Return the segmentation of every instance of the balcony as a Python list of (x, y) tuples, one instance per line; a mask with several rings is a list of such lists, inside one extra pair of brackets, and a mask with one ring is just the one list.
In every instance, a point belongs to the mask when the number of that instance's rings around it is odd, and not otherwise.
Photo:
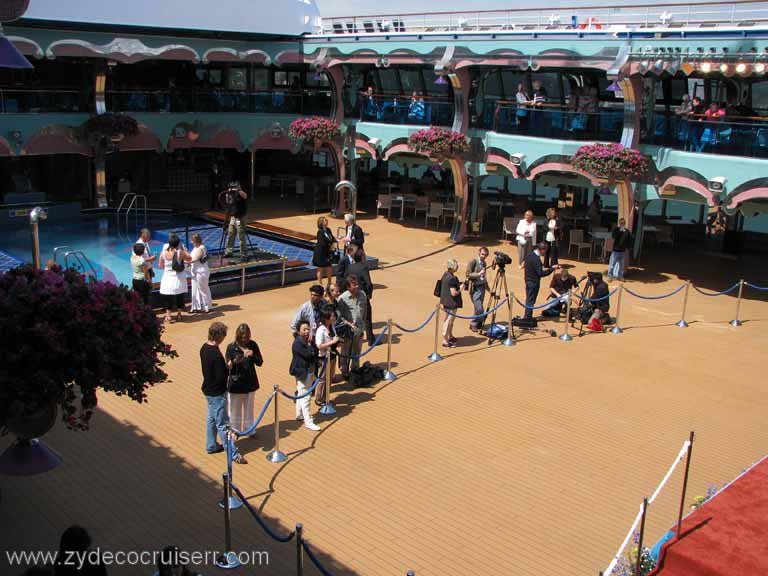
[(586, 112), (569, 110), (555, 105), (546, 105), (534, 107), (522, 107), (513, 102), (497, 101), (491, 130), (501, 133), (566, 140), (619, 142), (621, 138), (623, 123), (623, 111), (607, 110), (596, 112)]
[(0, 88), (0, 114), (14, 114), (25, 113), (29, 114), (50, 113), (81, 113), (89, 110), (88, 102), (81, 91), (70, 89), (58, 89), (36, 90)]
[(454, 114), (454, 105), (452, 100), (425, 96), (419, 99), (405, 97), (397, 94), (360, 94), (358, 107), (361, 121), (406, 125), (425, 125), (448, 126), (452, 125)]
[(656, 115), (654, 133), (644, 135), (643, 142), (690, 152), (759, 158), (768, 158), (768, 117), (750, 116), (727, 116), (715, 121), (699, 116), (686, 118), (672, 114)]

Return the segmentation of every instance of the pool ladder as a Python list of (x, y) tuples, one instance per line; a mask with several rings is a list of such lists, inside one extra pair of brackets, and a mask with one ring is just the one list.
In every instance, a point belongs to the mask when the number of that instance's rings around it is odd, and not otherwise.
[[(90, 276), (96, 281), (97, 275), (95, 268), (83, 251), (77, 250), (71, 250), (71, 246), (60, 246), (53, 249), (53, 259), (58, 265), (58, 256), (59, 252), (63, 252), (63, 264), (65, 269), (72, 268), (80, 272), (86, 277)], [(72, 260), (72, 266), (70, 266), (70, 257)]]
[(122, 209), (128, 203), (127, 207), (125, 209), (125, 217), (126, 227), (128, 224), (128, 220), (131, 210), (135, 211), (138, 220), (139, 210), (143, 212), (145, 226), (147, 222), (147, 196), (128, 192), (124, 194), (118, 207), (116, 212), (118, 220)]

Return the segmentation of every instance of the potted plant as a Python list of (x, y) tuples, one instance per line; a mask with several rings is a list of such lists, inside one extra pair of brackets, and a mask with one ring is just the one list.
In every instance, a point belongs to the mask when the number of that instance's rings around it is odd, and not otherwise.
[(413, 151), (439, 160), (449, 156), (460, 156), (466, 154), (469, 150), (469, 143), (464, 134), (452, 130), (436, 127), (420, 130), (410, 135), (408, 139), (408, 146)]
[(60, 407), (67, 427), (74, 430), (87, 430), (96, 403), (98, 389), (129, 397), (139, 403), (145, 402), (147, 387), (167, 380), (161, 357), (177, 355), (161, 338), (161, 324), (150, 308), (143, 304), (137, 294), (125, 287), (99, 281), (88, 281), (74, 270), (40, 270), (26, 265), (0, 275), (0, 329), (9, 346), (0, 371), (0, 432), (14, 434), (18, 439), (27, 440), (43, 435), (53, 426)]
[(300, 118), (293, 121), (289, 128), (289, 137), (294, 140), (299, 141), (305, 144), (310, 144), (316, 148), (323, 142), (332, 141), (336, 140), (341, 134), (339, 124), (334, 120), (326, 117), (312, 116), (314, 117)]
[(636, 180), (640, 178), (647, 172), (649, 164), (648, 158), (635, 149), (627, 148), (618, 143), (606, 144), (596, 143), (580, 147), (570, 160), (573, 167), (589, 174), (598, 179), (613, 182), (620, 180)]

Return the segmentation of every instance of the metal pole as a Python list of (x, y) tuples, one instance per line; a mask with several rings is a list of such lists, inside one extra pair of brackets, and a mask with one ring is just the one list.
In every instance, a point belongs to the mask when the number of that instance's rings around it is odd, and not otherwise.
[(687, 307), (689, 291), (690, 281), (687, 280), (684, 293), (684, 299), (681, 319), (676, 325), (681, 328), (687, 328), (689, 325), (685, 319)]
[(624, 288), (621, 284), (619, 288), (614, 326), (610, 331), (614, 334), (620, 334), (624, 332), (620, 326), (620, 319), (622, 296)]
[(439, 338), (440, 324), (440, 306), (439, 302), (436, 306), (435, 315), (435, 327), (434, 346), (434, 350), (432, 354), (428, 358), (430, 361), (435, 362), (440, 361), (444, 358), (438, 353)]
[(47, 219), (47, 213), (40, 207), (35, 207), (30, 211), (29, 215), (32, 239), (32, 261), (34, 269), (40, 269), (41, 267), (40, 249), (38, 224), (40, 219)]
[(244, 264), (242, 264), (241, 289), (241, 295), (245, 293), (246, 270)]
[(231, 522), (229, 500), (227, 496), (230, 492), (231, 488), (231, 484), (229, 474), (223, 474), (224, 492), (224, 500), (225, 504), (224, 508), (225, 538), (225, 549), (223, 553), (219, 555), (215, 561), (216, 566), (223, 569), (233, 569), (239, 567), (241, 564), (236, 554), (232, 553), (231, 538)]
[(558, 338), (562, 341), (571, 341), (572, 339), (569, 333), (569, 330), (571, 313), (572, 289), (569, 289), (568, 293), (568, 297), (566, 305), (566, 320), (563, 334)]
[(326, 352), (325, 376), (324, 374), (325, 382), (325, 389), (324, 394), (323, 405), (318, 412), (325, 415), (332, 415), (336, 413), (335, 407), (333, 405), (330, 400), (330, 395), (332, 380), (332, 374), (331, 365), (332, 361), (330, 348)]
[(281, 282), (281, 287), (285, 287), (286, 267), (286, 259), (283, 259), (282, 263)]
[(391, 318), (388, 321), (387, 348), (387, 367), (382, 380), (389, 381), (395, 381), (398, 377), (391, 371), (391, 361), (392, 339), (392, 334), (393, 322)]
[(513, 292), (509, 294), (508, 307), (508, 333), (507, 338), (503, 341), (503, 345), (506, 346), (511, 347), (516, 345), (516, 341), (513, 334), (513, 314), (514, 296)]
[(301, 523), (297, 523), (295, 532), (296, 532), (296, 555), (297, 576), (303, 576), (304, 571), (303, 554), (303, 545), (302, 547), (303, 539), (303, 526)]
[(739, 282), (739, 286), (737, 303), (736, 307), (735, 318), (729, 324), (734, 327), (738, 327), (743, 324), (739, 318), (744, 282), (743, 278)]
[(287, 456), (279, 450), (280, 432), (279, 407), (279, 398), (280, 394), (278, 385), (274, 385), (274, 427), (275, 431), (274, 448), (267, 456), (267, 460), (273, 463), (280, 463), (287, 460)]
[(676, 539), (679, 539), (681, 535), (681, 527), (682, 519), (685, 503), (690, 464), (692, 455), (692, 451), (695, 434), (692, 430), (689, 437), (689, 443), (686, 460), (686, 464), (684, 474), (683, 488), (682, 490), (679, 510), (676, 533)]
[(635, 576), (642, 576), (640, 569), (641, 565), (642, 551), (644, 536), (645, 525), (648, 503), (648, 498), (646, 497), (643, 501), (642, 515), (641, 516), (640, 531), (638, 543), (635, 572)]
[(233, 510), (241, 508), (243, 504), (236, 495), (233, 494), (232, 487), (233, 480), (232, 457), (232, 449), (234, 445), (232, 437), (231, 428), (227, 423), (226, 440), (227, 474), (228, 480), (228, 492), (226, 497), (219, 502), (219, 507), (223, 508), (227, 505), (226, 498), (228, 498), (229, 508)]

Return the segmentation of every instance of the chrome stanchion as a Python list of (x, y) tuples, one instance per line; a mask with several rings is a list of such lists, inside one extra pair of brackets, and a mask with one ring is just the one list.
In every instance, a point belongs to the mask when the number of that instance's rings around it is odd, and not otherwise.
[(610, 331), (614, 334), (621, 334), (624, 332), (620, 326), (620, 316), (621, 310), (622, 296), (624, 288), (621, 284), (619, 288), (614, 326)]
[(637, 553), (635, 571), (635, 576), (641, 576), (642, 573), (640, 569), (641, 565), (646, 519), (648, 504), (648, 498), (646, 497), (643, 501), (638, 543), (637, 546)]
[(573, 295), (572, 293), (572, 289), (569, 289), (568, 293), (568, 297), (566, 305), (566, 320), (563, 334), (558, 338), (562, 341), (570, 341), (573, 339), (569, 333), (570, 322), (571, 312), (571, 303)]
[(410, 570), (408, 571), (406, 576), (415, 576), (415, 572), (412, 570)]
[(434, 350), (432, 354), (428, 358), (430, 361), (435, 362), (443, 360), (443, 357), (438, 353), (440, 325), (440, 305), (439, 302), (436, 306), (435, 317), (435, 327), (434, 346)]
[(280, 394), (278, 385), (274, 385), (274, 427), (275, 431), (274, 448), (267, 456), (267, 461), (274, 463), (280, 463), (286, 460), (287, 458), (286, 454), (280, 451), (279, 447), (280, 437), (279, 403), (279, 398)]
[(398, 377), (391, 371), (391, 360), (392, 338), (392, 333), (393, 323), (391, 317), (388, 321), (388, 327), (387, 350), (387, 365), (386, 370), (384, 373), (383, 380), (388, 381), (395, 381)]
[(233, 569), (241, 566), (237, 554), (232, 551), (231, 542), (231, 523), (229, 501), (228, 494), (231, 494), (231, 483), (229, 475), (223, 473), (224, 493), (224, 497), (223, 501), (225, 504), (224, 508), (225, 536), (225, 550), (215, 560), (214, 565), (223, 569)]
[(304, 571), (303, 558), (303, 536), (302, 534), (303, 530), (303, 526), (301, 523), (297, 523), (295, 532), (296, 536), (296, 554), (297, 576), (303, 576)]
[(736, 327), (742, 326), (742, 322), (739, 318), (744, 282), (743, 278), (739, 282), (738, 298), (737, 301), (736, 310), (734, 319), (730, 323), (731, 326)]
[(690, 326), (685, 319), (687, 307), (688, 297), (689, 293), (690, 281), (687, 281), (684, 292), (684, 299), (681, 320), (675, 325), (681, 328), (686, 328)]
[(690, 431), (685, 470), (678, 517), (676, 531), (676, 539), (680, 540), (681, 534), (681, 527), (684, 509), (685, 509), (685, 503), (690, 466), (691, 461), (693, 444), (695, 437), (694, 431)]
[(513, 330), (513, 315), (514, 293), (510, 293), (508, 303), (508, 333), (507, 338), (503, 341), (503, 345), (510, 347), (516, 345), (516, 341), (514, 337)]
[(333, 415), (337, 413), (333, 404), (330, 400), (330, 395), (332, 380), (332, 372), (331, 367), (332, 361), (330, 348), (326, 351), (325, 380), (325, 390), (323, 402), (323, 406), (319, 409), (319, 413), (325, 415)]
[[(232, 463), (232, 450), (234, 441), (232, 437), (231, 426), (227, 423), (226, 434), (226, 439), (227, 475), (229, 480), (228, 485), (228, 490), (229, 508), (232, 510), (238, 509), (244, 505), (237, 496), (232, 493), (232, 480), (233, 476)], [(219, 507), (223, 509), (226, 507), (226, 498), (219, 501)]]

